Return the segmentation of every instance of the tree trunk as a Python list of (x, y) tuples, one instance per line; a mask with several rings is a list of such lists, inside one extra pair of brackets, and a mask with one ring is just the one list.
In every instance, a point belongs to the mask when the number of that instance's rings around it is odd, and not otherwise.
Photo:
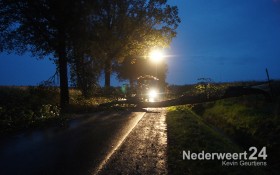
[(63, 36), (60, 40), (59, 44), (58, 57), (59, 66), (60, 84), (60, 99), (61, 111), (62, 113), (66, 111), (69, 104), (69, 96), (68, 81), (67, 60), (66, 53), (66, 49), (64, 37)]
[(111, 59), (107, 58), (106, 62), (105, 63), (105, 87), (108, 91), (110, 88), (111, 74), (112, 70), (112, 66)]
[(130, 88), (133, 89), (134, 87), (134, 79), (133, 78), (129, 78)]
[(86, 77), (84, 69), (83, 60), (83, 56), (79, 51), (75, 50), (75, 61), (74, 59), (75, 63), (75, 71), (77, 79), (77, 87), (81, 90), (84, 97), (88, 97), (88, 90), (86, 85), (85, 82)]

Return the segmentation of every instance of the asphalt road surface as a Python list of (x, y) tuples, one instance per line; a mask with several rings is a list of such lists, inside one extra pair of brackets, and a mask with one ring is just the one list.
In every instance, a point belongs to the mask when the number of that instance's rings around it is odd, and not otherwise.
[(164, 110), (160, 109), (147, 109), (148, 113), (142, 112), (117, 112), (113, 113), (105, 112), (96, 113), (88, 117), (72, 120), (64, 127), (57, 127), (27, 131), (23, 133), (0, 138), (0, 175), (26, 174), (30, 175), (37, 174), (45, 175), (54, 174), (82, 175), (93, 174), (167, 174), (166, 161), (166, 131)]
[(141, 174), (145, 175), (152, 174), (168, 174), (167, 165), (167, 138), (165, 116), (165, 109), (150, 108), (137, 125), (128, 136), (120, 147), (112, 156), (108, 162), (101, 168), (103, 169), (97, 173), (101, 175), (116, 174)]

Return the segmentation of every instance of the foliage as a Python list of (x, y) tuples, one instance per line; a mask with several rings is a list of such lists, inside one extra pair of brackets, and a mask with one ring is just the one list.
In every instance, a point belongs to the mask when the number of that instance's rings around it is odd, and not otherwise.
[(208, 98), (211, 96), (209, 95), (214, 95), (217, 91), (217, 86), (214, 85), (214, 81), (210, 78), (200, 78), (197, 80), (201, 81), (196, 85), (195, 89), (196, 88), (197, 93), (204, 93), (207, 97)]
[(2, 44), (1, 50), (12, 52), (16, 52), (21, 54), (27, 51), (32, 52), (33, 56), (38, 56), (42, 58), (46, 56), (52, 55), (57, 58), (56, 62), (59, 68), (60, 84), (61, 95), (60, 99), (60, 103), (63, 110), (66, 109), (69, 102), (68, 81), (68, 73), (67, 69), (68, 57), (67, 53), (71, 48), (71, 43), (74, 39), (74, 34), (83, 32), (78, 32), (78, 27), (73, 27), (74, 25), (81, 27), (80, 22), (81, 16), (85, 10), (82, 5), (85, 2), (79, 1), (69, 1), (63, 0), (59, 1), (49, 0), (27, 1), (21, 0), (17, 1), (1, 0), (0, 3), (0, 41)]
[(96, 24), (94, 40), (94, 52), (106, 62), (104, 62), (105, 80), (105, 85), (108, 89), (110, 85), (110, 75), (112, 72), (112, 63), (122, 62), (125, 57), (144, 56), (151, 48), (156, 46), (160, 47), (164, 47), (168, 46), (172, 38), (176, 36), (176, 29), (180, 20), (178, 16), (178, 10), (176, 6), (167, 5), (166, 1), (158, 0), (151, 0), (147, 1), (137, 0), (119, 0), (115, 1), (99, 1), (98, 10), (94, 14), (93, 23)]
[(45, 104), (47, 105), (42, 105), (42, 106), (39, 111), (41, 118), (47, 118), (58, 117), (60, 113), (60, 110), (58, 106), (54, 106), (49, 104)]
[(206, 106), (202, 115), (204, 120), (209, 123), (221, 129), (225, 133), (231, 137), (232, 139), (243, 147), (248, 147), (252, 145), (261, 146), (261, 147), (266, 146), (271, 154), (269, 158), (269, 163), (273, 164), (278, 160), (279, 152), (278, 148), (280, 144), (279, 140), (280, 140), (279, 130), (280, 122), (279, 105), (279, 101), (274, 103), (270, 103), (266, 102), (262, 96), (247, 96), (249, 97), (244, 97), (225, 100), (218, 101), (211, 105)]
[(169, 85), (168, 88), (168, 96), (171, 98), (177, 98), (183, 95), (189, 95), (204, 94), (206, 97), (219, 96), (223, 95), (228, 87), (243, 86), (250, 86), (260, 84), (264, 82), (248, 81), (250, 82), (237, 82), (219, 83), (215, 82), (210, 78), (198, 78), (199, 82), (195, 84), (183, 85)]
[[(279, 104), (280, 100), (279, 95), (279, 82), (271, 82), (272, 87), (273, 101), (269, 101), (262, 95), (249, 95), (200, 104), (188, 105), (184, 107), (175, 107), (171, 108), (171, 111), (176, 111), (176, 115), (179, 115), (179, 111), (182, 113), (191, 110), (195, 112), (197, 117), (209, 126), (223, 135), (228, 137), (242, 149), (247, 149), (252, 146), (255, 146), (259, 148), (266, 147), (268, 151), (268, 166), (264, 171), (271, 174), (277, 174), (279, 171), (279, 141), (280, 112)], [(170, 90), (175, 94), (188, 94), (197, 93), (197, 91), (203, 89), (198, 93), (206, 93), (207, 83), (205, 83), (203, 88), (196, 89), (201, 85), (170, 86)], [(231, 86), (249, 86), (259, 84), (261, 82), (255, 82), (250, 82), (219, 83), (211, 83), (210, 86), (218, 92), (224, 92), (224, 89)], [(172, 112), (169, 121), (179, 124), (176, 125), (178, 130), (177, 134), (186, 130), (184, 127), (190, 127), (188, 123), (182, 123), (182, 128), (180, 130), (179, 122), (183, 122), (183, 120), (177, 121), (174, 119), (174, 115)], [(187, 138), (187, 136), (181, 136), (181, 138), (176, 138), (176, 136), (172, 136), (179, 142)], [(209, 93), (210, 97), (216, 93)], [(180, 165), (178, 166), (187, 167), (187, 165)], [(187, 114), (180, 114), (180, 115), (187, 116)], [(192, 132), (196, 132), (194, 129)], [(195, 136), (199, 138), (201, 136)]]
[(95, 59), (91, 57), (88, 57), (87, 61), (83, 58), (81, 56), (79, 61), (77, 57), (75, 61), (71, 63), (71, 78), (72, 86), (77, 88), (80, 89), (84, 97), (87, 98), (92, 97), (96, 92), (99, 88), (99, 86), (98, 82), (101, 72), (101, 68), (102, 66), (100, 62), (99, 62)]
[(144, 57), (136, 57), (134, 58), (130, 57), (126, 57), (122, 63), (115, 66), (115, 71), (116, 69), (118, 79), (121, 80), (129, 80), (131, 88), (132, 87), (134, 87), (134, 84), (138, 77), (146, 75), (156, 76), (159, 80), (160, 86), (164, 87), (165, 86), (165, 82), (167, 71), (167, 66), (165, 62), (163, 62), (156, 64), (152, 63), (148, 60), (143, 58)]
[(246, 149), (251, 146), (263, 147), (266, 146), (269, 154), (268, 159), (269, 168), (274, 173), (279, 170), (278, 156), (280, 156), (279, 151), (280, 139), (279, 128), (280, 124), (279, 101), (279, 95), (275, 94), (277, 100), (273, 102), (268, 102), (264, 96), (259, 95), (255, 95), (245, 96), (228, 99), (221, 100), (214, 102), (203, 104), (198, 104), (190, 106), (193, 111), (198, 114), (202, 117), (203, 121), (213, 126), (228, 136), (236, 143), (240, 146)]
[(167, 123), (168, 157), (169, 173), (172, 174), (246, 174), (259, 173), (263, 171), (259, 168), (251, 167), (226, 167), (221, 165), (221, 161), (217, 160), (207, 160), (203, 161), (199, 160), (182, 160), (182, 150), (198, 153), (203, 150), (210, 153), (219, 152), (224, 153), (242, 152), (237, 145), (211, 127), (206, 124), (200, 117), (195, 114), (186, 106), (177, 106), (175, 107), (169, 107), (167, 115)]
[(14, 87), (0, 87), (0, 115), (1, 131), (13, 129), (25, 128), (33, 125), (36, 123), (53, 118), (58, 118), (60, 113), (60, 109), (58, 106), (59, 98), (59, 94), (58, 90), (53, 88), (33, 87), (22, 87), (18, 88)]
[(189, 93), (193, 93), (195, 88), (194, 89), (194, 85), (169, 85), (167, 88), (167, 94), (168, 98), (172, 99), (173, 98), (177, 98), (181, 96)]
[(80, 90), (76, 89), (70, 89), (70, 103), (71, 109), (68, 111), (71, 113), (81, 113), (94, 112), (100, 110), (99, 108), (98, 110), (98, 105), (109, 102), (115, 99), (108, 97), (106, 97), (104, 95), (104, 91), (105, 90), (101, 89), (94, 91), (95, 92), (92, 97), (85, 98)]
[(0, 133), (3, 132), (12, 131), (25, 128), (34, 127), (52, 122), (56, 123), (68, 118), (68, 115), (75, 113), (82, 113), (95, 112), (103, 109), (98, 108), (99, 104), (110, 102), (121, 96), (121, 92), (120, 88), (112, 88), (112, 92), (115, 92), (110, 96), (104, 96), (105, 90), (100, 88), (95, 91), (92, 97), (86, 98), (83, 96), (81, 91), (77, 89), (70, 89), (70, 108), (67, 114), (60, 115), (61, 111), (59, 104), (59, 88), (51, 86), (39, 86), (37, 87), (0, 87)]
[[(211, 105), (205, 106), (205, 112), (202, 114), (205, 120), (214, 124), (221, 129), (225, 130), (225, 128), (230, 129), (226, 132), (230, 135), (234, 135), (234, 131), (235, 132), (239, 130), (243, 130), (252, 137), (263, 138), (258, 140), (260, 141), (263, 139), (268, 139), (268, 137), (259, 136), (258, 134), (263, 133), (263, 129), (267, 129), (262, 127), (265, 122), (274, 121), (271, 127), (267, 132), (273, 133), (278, 132), (273, 129), (277, 129), (279, 124), (280, 120), (278, 120), (279, 116), (277, 109), (278, 104), (272, 103), (267, 103), (262, 96), (251, 96), (249, 97), (237, 98), (225, 100), (222, 100), (215, 102)], [(248, 140), (245, 141), (248, 142)]]
[(105, 81), (108, 88), (110, 84), (109, 78), (112, 71), (112, 64), (122, 60), (127, 56), (143, 54), (144, 51), (153, 46), (158, 46), (165, 47), (170, 43), (172, 38), (176, 35), (175, 31), (180, 21), (177, 7), (168, 5), (167, 6), (166, 1), (158, 0), (145, 1), (137, 0), (126, 0), (92, 1), (88, 0), (82, 1), (69, 1), (63, 0), (59, 1), (51, 0), (25, 1), (22, 0), (18, 1), (0, 0), (0, 38), (1, 46), (0, 51), (15, 52), (19, 54), (29, 51), (35, 56), (42, 58), (46, 56), (54, 56), (59, 71), (61, 92), (60, 103), (63, 110), (66, 109), (69, 102), (68, 79), (68, 64), (70, 64), (72, 83), (82, 90), (84, 97), (90, 96), (90, 91), (96, 87), (101, 70), (105, 68)]

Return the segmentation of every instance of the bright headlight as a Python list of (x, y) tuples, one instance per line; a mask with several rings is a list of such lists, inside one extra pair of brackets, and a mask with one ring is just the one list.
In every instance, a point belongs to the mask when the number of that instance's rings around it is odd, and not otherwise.
[(153, 90), (150, 90), (148, 94), (149, 100), (150, 102), (154, 102), (155, 100), (156, 97), (157, 99), (158, 93), (155, 89), (151, 89)]
[(150, 98), (154, 98), (158, 96), (156, 95), (158, 95), (156, 90), (150, 90), (148, 94)]

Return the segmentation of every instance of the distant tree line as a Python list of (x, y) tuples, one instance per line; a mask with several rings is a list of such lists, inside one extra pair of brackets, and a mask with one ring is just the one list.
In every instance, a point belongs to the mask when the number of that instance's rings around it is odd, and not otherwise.
[(68, 88), (69, 72), (68, 67), (70, 67), (70, 74), (72, 82), (87, 96), (88, 90), (95, 87), (101, 71), (104, 71), (105, 77), (105, 87), (110, 87), (110, 76), (113, 71), (117, 71), (119, 79), (128, 79), (132, 80), (136, 75), (130, 76), (136, 69), (129, 70), (131, 66), (142, 65), (133, 63), (141, 63), (142, 56), (147, 55), (151, 47), (167, 47), (176, 35), (176, 29), (180, 21), (177, 7), (168, 5), (166, 0), (58, 0), (0, 0), (0, 51), (3, 52), (22, 54), (26, 52), (31, 52), (34, 57), (44, 58), (50, 55), (54, 56), (54, 60), (58, 68), (60, 80), (60, 101), (62, 110), (66, 110), (69, 103), (69, 92)]

